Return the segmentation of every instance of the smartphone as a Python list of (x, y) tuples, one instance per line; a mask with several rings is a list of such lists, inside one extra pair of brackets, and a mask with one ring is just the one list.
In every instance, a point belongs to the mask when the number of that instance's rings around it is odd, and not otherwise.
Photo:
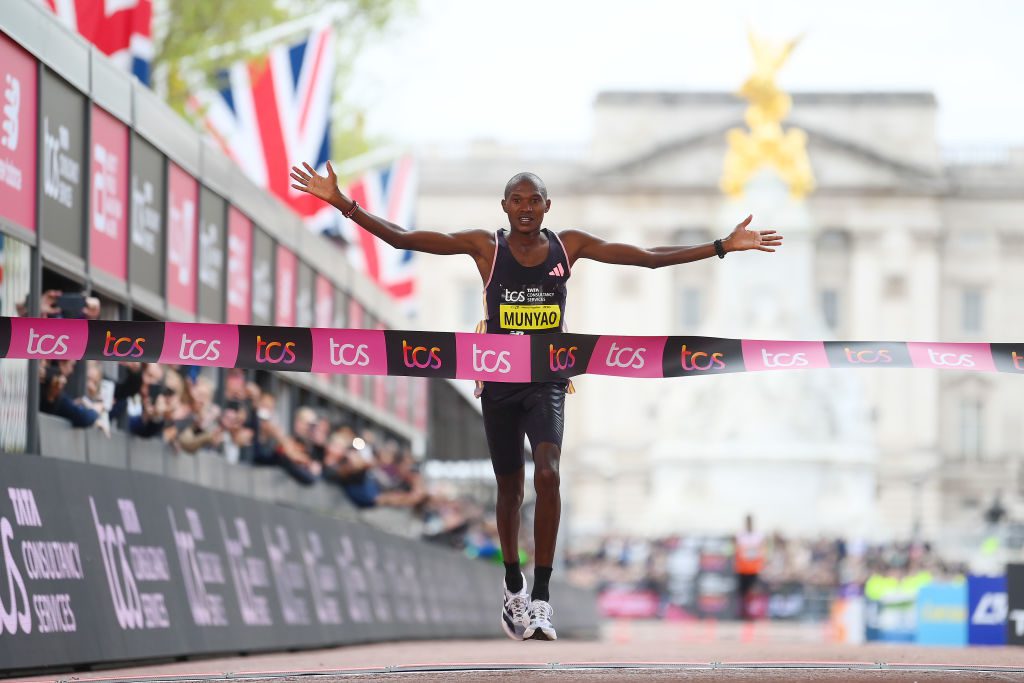
[(83, 309), (85, 308), (85, 304), (86, 298), (84, 294), (78, 293), (65, 293), (57, 297), (56, 304), (60, 309), (63, 317), (70, 319), (80, 319), (84, 317)]

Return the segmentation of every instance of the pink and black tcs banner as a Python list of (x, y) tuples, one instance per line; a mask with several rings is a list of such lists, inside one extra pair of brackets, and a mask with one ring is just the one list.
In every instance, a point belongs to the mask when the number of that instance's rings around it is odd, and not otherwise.
[(525, 336), (421, 331), (158, 322), (94, 321), (41, 318), (0, 318), (0, 353), (7, 358), (26, 358), (120, 360), (338, 374), (437, 377), (506, 382), (546, 381), (586, 374), (644, 378), (677, 377), (742, 372), (826, 368), (922, 368), (985, 372), (1024, 373), (1024, 343), (877, 342), (873, 341), (783, 341), (682, 336), (637, 336), (558, 334)]

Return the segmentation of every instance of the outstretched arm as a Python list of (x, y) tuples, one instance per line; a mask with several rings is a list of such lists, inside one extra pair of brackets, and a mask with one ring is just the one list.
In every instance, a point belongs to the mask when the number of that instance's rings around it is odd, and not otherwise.
[[(445, 233), (423, 230), (407, 230), (358, 207), (351, 215), (351, 219), (370, 233), (395, 248), (443, 255), (466, 254), (475, 258), (490, 257), (486, 252), (494, 237), (484, 230), (467, 230), (454, 233)], [(336, 175), (329, 160), (326, 167), (327, 175), (321, 176), (307, 163), (303, 163), (304, 170), (293, 165), (290, 176), (295, 182), (291, 185), (294, 189), (310, 194), (330, 204), (346, 215), (354, 208), (354, 202), (343, 194), (338, 187)]]
[[(627, 244), (606, 242), (600, 238), (579, 230), (568, 230), (560, 234), (571, 262), (580, 259), (588, 259), (613, 264), (657, 268), (691, 262), (711, 257), (716, 255), (714, 243), (692, 246), (670, 246), (645, 248)], [(753, 217), (749, 216), (722, 242), (725, 252), (752, 250), (774, 252), (776, 247), (781, 246), (783, 237), (774, 230), (752, 231), (746, 229)]]

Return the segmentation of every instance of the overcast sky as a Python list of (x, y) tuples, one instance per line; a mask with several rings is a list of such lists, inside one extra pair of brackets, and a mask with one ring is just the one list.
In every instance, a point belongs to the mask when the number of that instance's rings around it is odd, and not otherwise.
[(935, 92), (939, 102), (939, 136), (946, 145), (1024, 145), (1024, 0), (891, 0), (748, 2), (729, 0), (419, 0), (416, 12), (398, 21), (385, 38), (369, 48), (358, 62), (351, 97), (368, 109), (368, 131), (399, 143), (422, 143), (490, 138), (510, 142), (572, 144), (587, 140), (591, 130), (591, 108), (595, 95), (605, 89), (735, 90), (751, 70), (752, 61), (746, 38), (746, 26), (778, 40), (803, 33), (805, 37), (780, 75), (780, 83), (786, 90), (910, 90)]

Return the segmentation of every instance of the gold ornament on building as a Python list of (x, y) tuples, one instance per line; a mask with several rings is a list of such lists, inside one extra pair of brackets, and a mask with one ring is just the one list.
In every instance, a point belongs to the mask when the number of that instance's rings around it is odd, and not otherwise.
[(777, 74), (799, 41), (799, 37), (780, 45), (768, 42), (750, 32), (748, 36), (754, 56), (755, 71), (744, 83), (737, 94), (751, 102), (744, 115), (750, 133), (737, 127), (727, 132), (728, 150), (720, 183), (723, 192), (734, 198), (742, 196), (747, 183), (756, 172), (765, 166), (773, 167), (787, 185), (792, 197), (800, 199), (815, 189), (815, 182), (806, 149), (807, 135), (802, 129), (790, 128), (784, 131), (781, 123), (791, 110), (792, 98), (778, 87), (775, 81)]

